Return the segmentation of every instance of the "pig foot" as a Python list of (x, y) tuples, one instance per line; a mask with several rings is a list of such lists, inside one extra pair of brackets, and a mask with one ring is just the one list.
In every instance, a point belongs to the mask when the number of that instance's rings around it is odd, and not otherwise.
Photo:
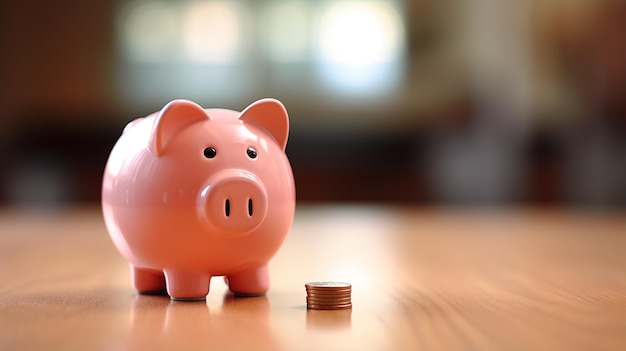
[(131, 278), (134, 286), (137, 291), (142, 294), (162, 294), (166, 292), (165, 287), (166, 287), (165, 278), (163, 272), (155, 270), (140, 268), (135, 267), (131, 265), (130, 267), (131, 273)]
[(185, 300), (190, 301), (199, 300), (205, 300), (209, 291), (210, 279), (209, 275), (201, 273), (177, 270), (169, 270), (165, 269), (165, 276), (167, 284), (167, 291), (172, 300)]
[(226, 276), (226, 281), (229, 286), (229, 289), (237, 296), (264, 296), (269, 288), (269, 273), (267, 265), (266, 265), (253, 269), (242, 271), (238, 273)]

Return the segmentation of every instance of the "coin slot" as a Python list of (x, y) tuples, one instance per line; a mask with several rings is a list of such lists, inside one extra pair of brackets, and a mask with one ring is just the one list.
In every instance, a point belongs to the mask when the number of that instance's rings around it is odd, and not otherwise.
[(225, 213), (226, 217), (229, 217), (230, 215), (230, 200), (228, 199), (226, 199), (225, 204)]
[(248, 200), (248, 212), (249, 216), (252, 216), (253, 214), (253, 202), (251, 198), (249, 199)]

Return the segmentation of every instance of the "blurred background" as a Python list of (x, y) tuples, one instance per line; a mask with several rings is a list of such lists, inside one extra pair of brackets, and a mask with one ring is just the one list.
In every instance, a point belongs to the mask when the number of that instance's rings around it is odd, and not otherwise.
[(53, 1), (0, 1), (0, 204), (7, 206), (58, 206), (99, 203), (102, 173), (109, 152), (128, 121), (152, 113), (174, 98), (189, 98), (204, 106), (240, 110), (261, 97), (276, 97), (286, 105), (291, 117), (291, 133), (287, 150), (296, 178), (298, 201), (366, 201), (450, 205), (565, 205), (610, 208), (626, 206), (626, 0), (338, 0), (207, 0)]

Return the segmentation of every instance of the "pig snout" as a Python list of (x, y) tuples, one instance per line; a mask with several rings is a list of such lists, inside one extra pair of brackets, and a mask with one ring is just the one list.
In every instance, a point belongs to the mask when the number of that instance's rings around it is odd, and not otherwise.
[(253, 174), (244, 170), (225, 170), (210, 177), (208, 184), (200, 193), (198, 208), (202, 217), (207, 221), (209, 225), (234, 235), (247, 233), (258, 227), (263, 221), (267, 212), (267, 196), (265, 188), (261, 180)]

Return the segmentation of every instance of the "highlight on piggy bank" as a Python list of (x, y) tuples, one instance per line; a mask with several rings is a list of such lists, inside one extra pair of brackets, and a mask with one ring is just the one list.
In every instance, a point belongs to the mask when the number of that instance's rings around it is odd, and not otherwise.
[(111, 151), (104, 173), (102, 189), (102, 206), (105, 223), (112, 241), (129, 264), (133, 286), (140, 293), (167, 292), (173, 300), (202, 300), (209, 292), (211, 276), (224, 276), (230, 290), (238, 296), (264, 295), (270, 287), (268, 263), (279, 249), (290, 230), (295, 210), (295, 188), (292, 170), (285, 152), (289, 130), (288, 114), (282, 103), (274, 99), (260, 99), (240, 112), (216, 108), (205, 109), (188, 100), (174, 100), (163, 107), (159, 112), (130, 122)]

